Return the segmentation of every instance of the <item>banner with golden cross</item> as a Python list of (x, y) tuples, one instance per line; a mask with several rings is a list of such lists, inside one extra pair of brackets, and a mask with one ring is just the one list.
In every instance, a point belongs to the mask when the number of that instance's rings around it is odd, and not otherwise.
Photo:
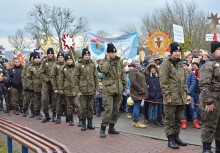
[(153, 33), (148, 35), (148, 39), (146, 43), (147, 47), (149, 47), (150, 53), (153, 54), (153, 53), (157, 54), (164, 55), (164, 52), (168, 51), (170, 43), (172, 42), (168, 36), (168, 33), (166, 32), (162, 32), (158, 29)]

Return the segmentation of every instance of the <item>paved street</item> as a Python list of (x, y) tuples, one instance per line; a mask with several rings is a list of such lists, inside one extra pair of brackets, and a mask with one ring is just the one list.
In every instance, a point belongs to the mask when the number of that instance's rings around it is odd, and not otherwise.
[[(44, 124), (40, 123), (40, 121), (36, 119), (32, 119), (28, 117), (25, 118), (20, 115), (16, 117), (11, 111), (11, 116), (2, 112), (0, 112), (0, 117), (5, 118), (18, 124), (31, 128), (36, 131), (47, 136), (48, 137), (64, 144), (73, 152), (81, 153), (82, 152), (91, 153), (89, 152), (96, 153), (103, 152), (108, 153), (137, 152), (151, 153), (158, 152), (158, 153), (162, 152), (189, 153), (193, 151), (197, 153), (201, 152), (201, 146), (191, 145), (186, 147), (182, 147), (178, 150), (172, 150), (167, 147), (167, 142), (161, 139), (165, 139), (163, 128), (150, 128), (148, 125), (146, 129), (138, 129), (131, 126), (131, 120), (127, 119), (124, 114), (121, 115), (118, 123), (116, 128), (121, 131), (120, 135), (107, 135), (106, 139), (99, 138), (99, 128), (97, 128), (93, 131), (87, 129), (84, 133), (77, 126), (69, 127), (67, 123), (65, 123), (65, 118), (62, 118), (62, 122), (59, 126), (51, 122)], [(190, 127), (186, 130), (181, 133), (181, 138), (193, 144), (200, 144), (200, 140), (199, 136), (201, 131)], [(94, 117), (94, 122), (96, 126), (99, 126), (101, 118)]]

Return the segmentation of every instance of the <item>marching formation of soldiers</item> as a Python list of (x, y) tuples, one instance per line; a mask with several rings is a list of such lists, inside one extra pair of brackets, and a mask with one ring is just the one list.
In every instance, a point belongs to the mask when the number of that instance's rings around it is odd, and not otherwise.
[[(35, 52), (30, 53), (30, 59), (23, 67), (18, 59), (14, 59), (14, 65), (12, 70), (10, 70), (10, 75), (4, 67), (0, 68), (1, 72), (0, 82), (5, 89), (1, 88), (2, 95), (4, 95), (7, 106), (5, 112), (7, 112), (13, 107), (15, 115), (19, 115), (21, 111), (23, 118), (30, 114), (30, 118), (36, 118), (43, 123), (50, 121), (60, 124), (62, 115), (66, 114), (66, 122), (69, 122), (69, 126), (74, 126), (73, 113), (77, 114), (79, 119), (79, 126), (83, 132), (87, 129), (96, 129), (93, 125), (93, 109), (95, 98), (99, 93), (99, 88), (98, 73), (96, 65), (90, 58), (90, 52), (87, 48), (83, 49), (81, 60), (76, 64), (73, 57), (70, 53), (59, 52), (55, 59), (53, 47), (47, 50), (47, 56), (41, 59), (39, 53)], [(123, 90), (123, 86), (128, 86), (125, 77), (125, 71), (122, 62), (119, 57), (115, 56), (117, 51), (113, 44), (108, 44), (106, 57), (100, 64), (100, 72), (104, 74), (103, 79), (104, 87), (103, 91), (104, 95), (104, 100), (103, 104), (106, 110), (101, 124), (100, 137), (106, 137), (105, 130), (109, 124), (109, 134), (119, 134), (119, 132), (115, 130), (114, 126), (117, 121)], [(3, 110), (3, 101), (1, 98), (0, 107)], [(52, 115), (48, 115), (51, 107)], [(7, 95), (11, 92), (11, 96)], [(10, 81), (9, 85), (6, 84)]]

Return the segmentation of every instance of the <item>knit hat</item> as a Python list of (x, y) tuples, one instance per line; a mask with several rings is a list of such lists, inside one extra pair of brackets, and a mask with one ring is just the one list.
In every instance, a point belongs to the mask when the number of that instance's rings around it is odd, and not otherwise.
[(107, 46), (107, 53), (116, 52), (117, 52), (117, 49), (115, 47), (112, 43), (108, 43)]
[(82, 51), (82, 58), (85, 54), (89, 54), (90, 56), (90, 53), (88, 49), (89, 48), (84, 48)]
[(181, 52), (181, 46), (176, 42), (174, 42), (170, 44), (170, 50), (171, 56), (173, 52), (177, 50), (180, 50)]
[(8, 62), (8, 59), (4, 58), (2, 59), (3, 63)]
[(40, 57), (39, 53), (35, 52), (33, 56), (33, 59), (37, 59), (36, 58), (40, 59)]
[(63, 52), (59, 52), (57, 55), (57, 59), (59, 56), (63, 56), (64, 58), (64, 53)]
[(138, 58), (134, 58), (132, 61), (133, 64), (137, 62), (141, 62), (140, 61)]
[(47, 54), (54, 54), (54, 52), (53, 48), (48, 48), (47, 50)]
[(32, 57), (33, 57), (36, 52), (31, 52), (30, 54), (29, 61), (30, 61)]
[(183, 65), (187, 65), (188, 68), (189, 64), (187, 60), (184, 60), (182, 61)]
[(199, 67), (199, 63), (195, 62), (192, 62), (192, 65), (197, 65), (198, 69)]
[(211, 53), (214, 53), (216, 49), (220, 47), (220, 42), (216, 41), (214, 42), (212, 42), (211, 45)]
[(71, 54), (69, 53), (68, 52), (65, 56), (64, 60), (65, 59), (66, 62), (68, 59), (72, 59), (73, 61), (73, 58)]

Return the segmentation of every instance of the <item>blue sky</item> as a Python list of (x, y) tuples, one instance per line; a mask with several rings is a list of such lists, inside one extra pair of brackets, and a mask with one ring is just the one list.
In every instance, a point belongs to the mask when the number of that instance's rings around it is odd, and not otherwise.
[[(73, 10), (76, 16), (80, 16), (87, 17), (89, 24), (90, 32), (95, 33), (99, 30), (103, 30), (113, 35), (119, 33), (121, 27), (129, 22), (139, 22), (141, 17), (142, 16), (153, 11), (156, 8), (160, 8), (165, 4), (165, 0), (108, 0), (110, 1), (104, 0), (0, 0), (0, 45), (2, 44), (7, 49), (13, 49), (8, 42), (7, 37), (9, 35), (13, 35), (18, 28), (23, 28), (28, 22), (28, 12), (33, 9), (33, 5), (39, 3), (46, 4), (54, 6), (59, 6), (69, 8)], [(198, 5), (199, 8), (204, 10), (207, 14), (212, 12), (216, 14), (219, 10), (220, 2), (219, 0), (194, 0)], [(171, 0), (167, 0), (169, 3), (174, 2)], [(220, 11), (219, 14), (220, 17)]]

